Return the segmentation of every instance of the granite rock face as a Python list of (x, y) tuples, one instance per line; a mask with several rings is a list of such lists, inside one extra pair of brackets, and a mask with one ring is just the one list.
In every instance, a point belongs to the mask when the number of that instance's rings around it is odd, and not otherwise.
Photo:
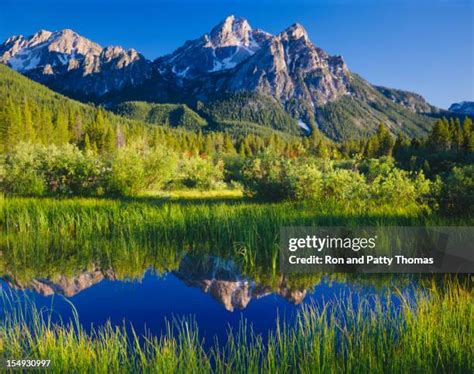
[(348, 94), (350, 90), (350, 75), (342, 57), (329, 55), (312, 44), (304, 27), (297, 23), (275, 36), (261, 30), (252, 28), (246, 19), (229, 16), (207, 34), (187, 42), (173, 53), (159, 58), (152, 63), (133, 49), (126, 50), (121, 47), (103, 47), (67, 29), (56, 32), (42, 30), (29, 37), (13, 36), (0, 45), (0, 62), (5, 64), (37, 81), (44, 83), (61, 92), (75, 92), (79, 94), (100, 97), (110, 92), (122, 90), (130, 86), (139, 86), (158, 77), (166, 80), (171, 85), (188, 88), (189, 94), (205, 98), (216, 92), (259, 92), (276, 98), (284, 104), (295, 98), (305, 100), (312, 106), (319, 106)]
[(402, 106), (408, 109), (413, 112), (418, 113), (438, 113), (440, 110), (427, 102), (421, 95), (407, 91), (400, 90), (379, 86), (374, 86), (374, 88), (385, 96), (393, 102)]
[(253, 30), (246, 19), (230, 16), (206, 34), (197, 39), (189, 41), (172, 53), (157, 59), (155, 63), (156, 68), (162, 73), (171, 73), (177, 78), (191, 79), (196, 78), (202, 78), (210, 73), (228, 70), (233, 68), (259, 50), (271, 36), (271, 35), (261, 30)]
[(464, 101), (463, 102), (457, 103), (452, 104), (449, 108), (449, 111), (458, 114), (470, 116), (474, 116), (474, 102)]
[(151, 63), (136, 51), (132, 49), (126, 50), (121, 47), (108, 47), (104, 48), (68, 29), (55, 32), (42, 30), (28, 37), (20, 36), (13, 36), (0, 45), (0, 62), (5, 64), (31, 78), (37, 81), (48, 85), (60, 92), (77, 92), (83, 95), (101, 96), (111, 91), (121, 90), (126, 87), (140, 84), (151, 75)]
[(239, 65), (222, 83), (224, 89), (228, 91), (255, 91), (275, 97), (284, 104), (296, 98), (305, 100), (312, 106), (320, 106), (350, 93), (350, 75), (342, 57), (329, 55), (321, 49), (313, 45), (309, 38), (305, 29), (300, 24), (295, 24), (276, 36), (271, 38), (260, 50)]

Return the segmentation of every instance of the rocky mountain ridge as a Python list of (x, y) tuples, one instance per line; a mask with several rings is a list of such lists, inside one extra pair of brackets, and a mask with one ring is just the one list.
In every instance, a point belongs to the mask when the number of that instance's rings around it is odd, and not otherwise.
[[(257, 94), (239, 105), (261, 111), (260, 98), (266, 97), (289, 114), (295, 120), (294, 131), (307, 131), (317, 128), (332, 139), (339, 140), (355, 134), (359, 136), (372, 133), (380, 122), (385, 122), (394, 134), (403, 131), (409, 135), (426, 133), (431, 123), (429, 118), (417, 115), (435, 113), (439, 110), (426, 102), (421, 96), (404, 91), (374, 86), (351, 72), (341, 56), (332, 56), (313, 44), (303, 26), (296, 23), (276, 35), (252, 28), (246, 19), (229, 16), (208, 33), (196, 39), (188, 41), (172, 53), (152, 61), (148, 60), (135, 50), (126, 50), (120, 47), (102, 47), (70, 30), (54, 32), (42, 30), (29, 37), (13, 36), (0, 45), (0, 62), (57, 91), (84, 101), (94, 101), (107, 105), (136, 100), (164, 103), (184, 103), (197, 110), (198, 102), (211, 103), (241, 93)], [(239, 120), (239, 109), (235, 108), (229, 119)]]
[(474, 116), (474, 102), (470, 101), (465, 101), (458, 103), (454, 103), (450, 106), (449, 111), (450, 111), (457, 114), (470, 116)]
[(23, 74), (60, 92), (78, 92), (100, 96), (108, 92), (121, 89), (127, 86), (142, 82), (151, 75), (151, 64), (143, 56), (133, 49), (126, 50), (118, 46), (109, 46), (104, 48), (69, 29), (65, 29), (55, 32), (41, 30), (29, 37), (25, 37), (21, 35), (8, 38), (0, 47), (0, 62)]

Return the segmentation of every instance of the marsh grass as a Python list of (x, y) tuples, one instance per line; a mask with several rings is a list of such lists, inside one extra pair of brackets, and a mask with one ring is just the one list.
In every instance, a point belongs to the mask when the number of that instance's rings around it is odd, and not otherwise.
[(276, 329), (265, 338), (252, 332), (251, 326), (243, 320), (237, 331), (229, 331), (227, 341), (214, 343), (207, 349), (192, 319), (175, 320), (166, 325), (165, 333), (160, 337), (138, 336), (123, 326), (116, 327), (109, 324), (86, 333), (79, 324), (77, 314), (74, 321), (52, 324), (47, 311), (39, 311), (28, 301), (12, 300), (12, 296), (2, 296), (10, 299), (0, 324), (0, 355), (4, 357), (18, 357), (52, 359), (51, 372), (88, 373), (143, 372), (166, 373), (339, 373), (396, 373), (405, 372), (428, 373), (467, 373), (473, 371), (474, 321), (473, 293), (469, 283), (450, 278), (440, 288), (434, 281), (430, 290), (407, 296), (396, 290), (390, 296), (397, 297), (400, 302), (397, 308), (378, 297), (362, 298), (357, 302), (333, 300), (323, 305), (307, 305), (301, 309), (294, 324), (276, 322)]
[(175, 269), (184, 254), (195, 251), (236, 260), (244, 273), (255, 278), (264, 273), (270, 276), (278, 274), (278, 240), (280, 227), (285, 225), (304, 226), (386, 226), (447, 225), (454, 224), (437, 217), (425, 217), (400, 207), (380, 207), (364, 211), (333, 201), (314, 203), (296, 203), (290, 202), (274, 204), (253, 202), (235, 198), (203, 199), (178, 198), (168, 199), (151, 196), (143, 196), (131, 199), (91, 199), (7, 198), (0, 201), (1, 214), (0, 219), (0, 270), (7, 268), (18, 275), (42, 271), (43, 275), (57, 271), (65, 272), (79, 269), (98, 261), (103, 268), (112, 267), (118, 274), (127, 272), (138, 275), (148, 267), (154, 267), (158, 272)]
[[(6, 303), (0, 323), (0, 356), (11, 358), (48, 358), (52, 360), (52, 372), (84, 373), (146, 372), (167, 373), (234, 373), (345, 373), (378, 373), (427, 372), (465, 373), (473, 371), (474, 321), (473, 296), (470, 281), (460, 281), (453, 278), (443, 282), (433, 282), (427, 277), (420, 280), (424, 287), (416, 287), (413, 295), (407, 296), (390, 287), (385, 298), (398, 297), (400, 307), (389, 306), (379, 298), (352, 303), (332, 299), (328, 304), (304, 306), (294, 324), (276, 322), (275, 331), (264, 337), (255, 335), (248, 324), (243, 321), (240, 330), (229, 332), (227, 341), (209, 345), (201, 340), (197, 325), (190, 319), (170, 322), (163, 336), (136, 336), (129, 326), (106, 325), (87, 332), (80, 326), (78, 316), (71, 321), (53, 323), (48, 310), (37, 310), (33, 304), (12, 299)], [(279, 227), (285, 225), (358, 226), (447, 225), (460, 223), (432, 216), (425, 217), (400, 207), (378, 207), (365, 212), (336, 202), (267, 204), (237, 199), (193, 199), (178, 197), (170, 199), (145, 196), (126, 200), (96, 199), (46, 199), (10, 198), (1, 200), (0, 272), (14, 274), (16, 279), (74, 273), (99, 261), (102, 269), (112, 268), (119, 277), (140, 277), (148, 267), (160, 273), (176, 269), (185, 255), (193, 252), (236, 259), (245, 274), (257, 281), (263, 277), (267, 283), (279, 279), (277, 266)], [(292, 281), (295, 286), (307, 287), (316, 283), (321, 274), (295, 275)], [(372, 285), (383, 278), (378, 275), (360, 280)], [(472, 224), (472, 220), (463, 220), (462, 225)]]

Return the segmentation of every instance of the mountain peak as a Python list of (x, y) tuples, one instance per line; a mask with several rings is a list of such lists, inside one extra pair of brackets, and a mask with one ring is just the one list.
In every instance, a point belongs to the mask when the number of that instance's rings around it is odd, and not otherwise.
[[(70, 29), (63, 29), (53, 32), (46, 30), (41, 30), (26, 38), (20, 36), (11, 38), (4, 43), (0, 45), (0, 62), (8, 65), (13, 69), (36, 79), (41, 82), (64, 79), (69, 76), (69, 87), (75, 89), (79, 86), (82, 90), (103, 94), (112, 89), (119, 89), (126, 85), (137, 84), (145, 79), (151, 70), (150, 63), (134, 50), (126, 50), (121, 47), (110, 47), (104, 48)], [(97, 82), (89, 76), (93, 74), (101, 73), (109, 79)], [(77, 74), (84, 78), (84, 83), (76, 79), (73, 74)], [(90, 78), (91, 83), (85, 81)]]
[(299, 23), (295, 23), (283, 31), (281, 34), (286, 36), (291, 40), (297, 40), (302, 38), (306, 41), (309, 40), (307, 32), (305, 28)]
[(448, 110), (455, 113), (463, 115), (474, 116), (474, 102), (472, 101), (463, 101), (458, 103), (454, 103), (450, 106)]
[(39, 31), (35, 33), (31, 36), (28, 39), (28, 43), (31, 47), (32, 46), (42, 43), (48, 40), (53, 34), (53, 32), (46, 30), (39, 30)]
[(253, 30), (248, 21), (244, 18), (238, 18), (231, 14), (210, 31), (210, 32), (197, 39), (186, 42), (185, 45), (179, 48), (174, 52), (157, 60), (158, 70), (162, 72), (167, 71), (180, 78), (185, 78), (189, 79), (208, 73), (232, 69), (260, 49), (265, 42), (273, 36), (260, 30)]
[(71, 29), (66, 29), (68, 28), (57, 31), (51, 34), (54, 35), (55, 38), (60, 37), (81, 37), (81, 36)]
[(45, 29), (41, 29), (32, 35), (32, 37), (42, 37), (40, 36), (47, 37), (45, 36), (49, 37), (52, 33), (51, 31)]
[(223, 21), (210, 31), (209, 38), (213, 46), (222, 46), (220, 47), (238, 45), (242, 44), (246, 45), (249, 43), (252, 31), (251, 26), (245, 18), (237, 18), (233, 15), (230, 15)]

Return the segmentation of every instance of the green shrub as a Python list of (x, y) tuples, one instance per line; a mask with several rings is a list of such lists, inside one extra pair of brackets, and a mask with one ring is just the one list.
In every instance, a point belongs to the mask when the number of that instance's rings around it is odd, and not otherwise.
[(462, 167), (455, 167), (445, 180), (441, 190), (441, 203), (443, 211), (448, 214), (454, 215), (458, 214), (465, 215), (474, 215), (474, 164)]
[(282, 159), (270, 154), (265, 154), (259, 157), (247, 161), (242, 170), (243, 184), (247, 195), (267, 200), (279, 200), (291, 198), (293, 193), (291, 186), (293, 185), (292, 180), (296, 174), (291, 168), (291, 162), (287, 159)]
[(69, 144), (58, 146), (52, 145), (46, 146), (21, 143), (6, 157), (4, 169), (3, 188), (7, 194), (30, 196), (38, 196), (46, 194), (71, 195), (94, 195), (101, 194), (104, 189), (105, 175), (107, 171), (106, 166), (98, 157), (91, 152), (81, 152), (76, 146)]
[(118, 149), (111, 160), (111, 170), (109, 182), (109, 188), (112, 193), (123, 195), (133, 195), (148, 189), (159, 189), (164, 187), (174, 179), (176, 173), (177, 163), (177, 155), (173, 152), (161, 146), (150, 148), (144, 141), (138, 141), (126, 147)]
[(426, 179), (422, 173), (412, 174), (395, 167), (393, 161), (389, 159), (374, 162), (370, 162), (362, 167), (363, 172), (359, 171), (355, 164), (349, 165), (345, 164), (337, 165), (333, 163), (314, 159), (307, 159), (283, 160), (270, 154), (266, 154), (247, 162), (242, 171), (243, 183), (247, 195), (268, 200), (327, 200), (343, 201), (358, 207), (365, 207), (381, 205), (397, 207), (401, 206), (417, 209), (425, 209), (431, 192), (432, 183)]
[(47, 192), (62, 195), (100, 195), (104, 193), (105, 183), (105, 175), (109, 170), (103, 160), (91, 151), (82, 152), (75, 146), (70, 144), (66, 144), (62, 146), (49, 146), (38, 149), (39, 157), (41, 161), (41, 173), (47, 185)]
[(14, 194), (28, 196), (39, 196), (43, 194), (46, 188), (43, 177), (39, 172), (41, 162), (37, 156), (37, 149), (34, 148), (27, 144), (19, 144), (13, 153), (8, 155), (4, 160), (2, 188), (6, 194)]
[(218, 189), (224, 187), (224, 164), (222, 160), (218, 160), (216, 164), (211, 159), (195, 156), (185, 157), (181, 159), (178, 165), (178, 176), (175, 184), (188, 188), (209, 189)]
[(111, 162), (111, 172), (108, 181), (109, 188), (111, 193), (122, 195), (133, 195), (144, 189), (145, 185), (145, 164), (142, 153), (136, 146), (120, 148), (115, 153)]

